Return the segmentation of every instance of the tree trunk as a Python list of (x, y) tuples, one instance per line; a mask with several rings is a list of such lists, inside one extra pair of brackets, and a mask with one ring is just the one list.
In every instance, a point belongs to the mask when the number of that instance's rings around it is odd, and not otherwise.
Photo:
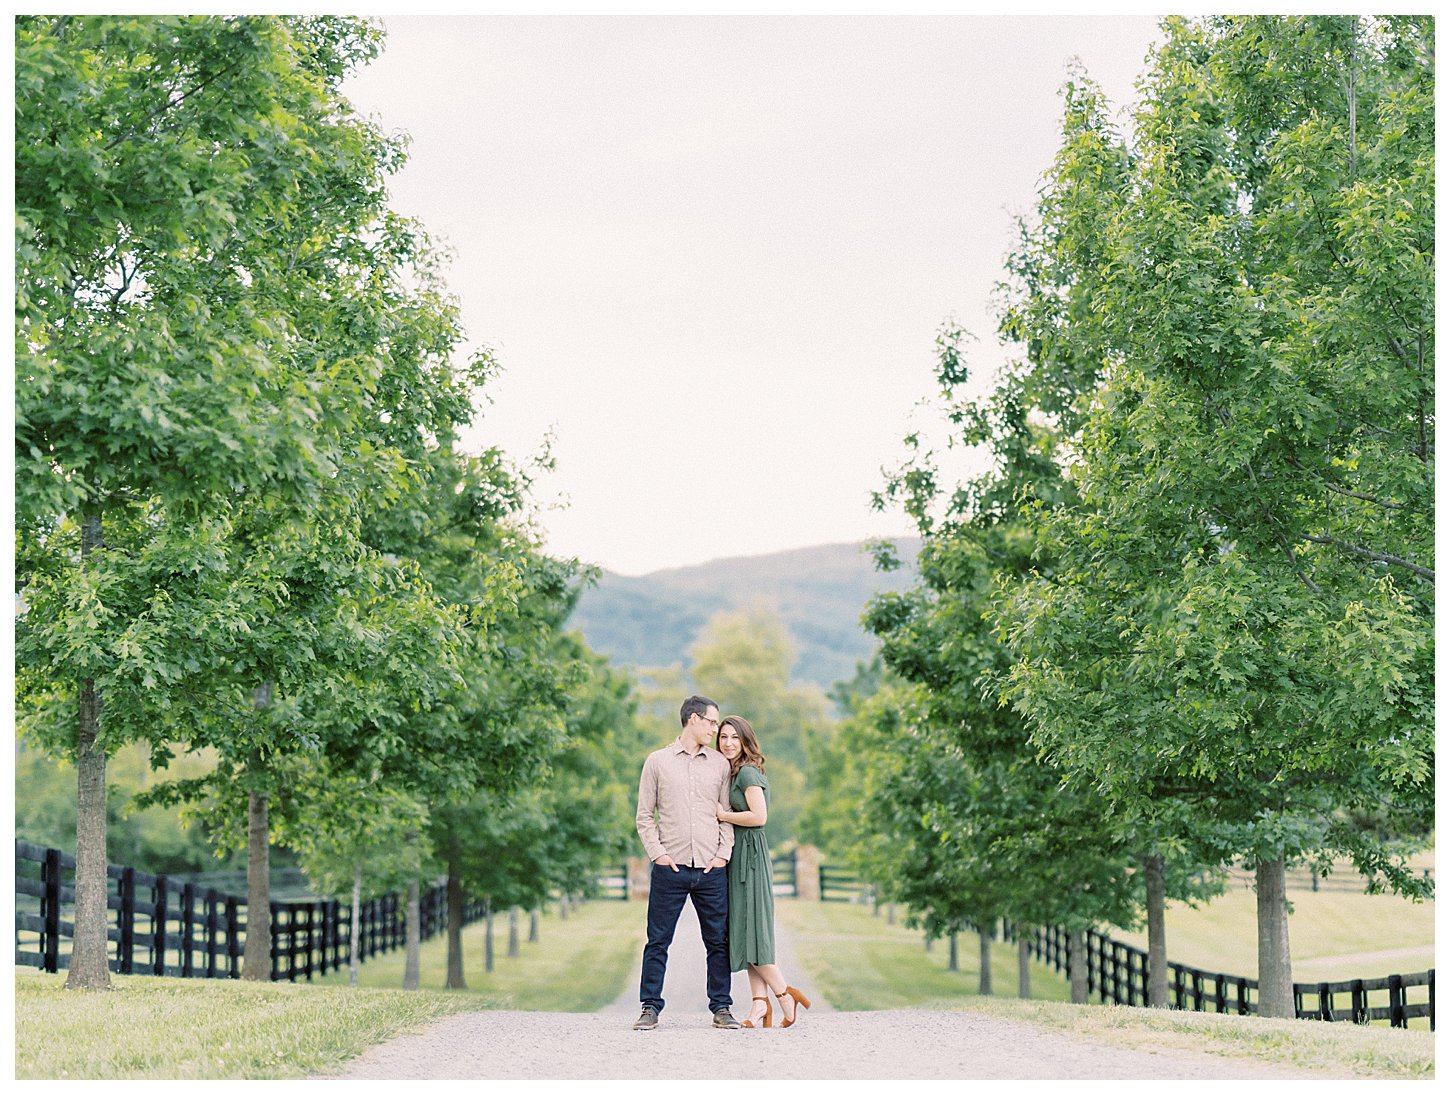
[(1071, 990), (1071, 1002), (1075, 1004), (1085, 1004), (1089, 1002), (1088, 976), (1088, 958), (1086, 932), (1082, 930), (1070, 932), (1069, 939), (1069, 971)]
[(353, 879), (349, 947), (349, 986), (357, 987), (358, 979), (358, 932), (360, 925), (361, 891), (363, 867), (361, 861), (355, 862)]
[(248, 798), (247, 924), (244, 945), (242, 979), (268, 982), (271, 978), (271, 945), (268, 795), (250, 790)]
[(418, 880), (415, 876), (408, 883), (405, 912), (405, 967), (402, 988), (412, 990), (418, 989), (420, 985), (420, 888)]
[[(102, 702), (92, 677), (82, 680), (78, 699), (76, 776), (77, 780), (74, 924), (72, 952), (65, 988), (103, 991), (112, 987), (108, 962), (108, 917), (106, 771), (107, 758), (104, 748), (97, 744)], [(90, 554), (103, 546), (102, 523), (100, 512), (88, 512), (83, 519), (81, 542), (82, 568)]]
[(565, 893), (561, 893), (559, 901), (560, 917), (561, 921), (568, 920), (569, 908), (568, 895)]
[(539, 940), (540, 916), (540, 909), (536, 907), (530, 911), (530, 923), (529, 942), (536, 944)]
[(1168, 970), (1165, 925), (1165, 897), (1164, 862), (1161, 855), (1149, 855), (1144, 858), (1148, 944), (1148, 975), (1147, 1000), (1149, 1008), (1168, 1008)]
[[(244, 946), (242, 978), (247, 980), (271, 981), (272, 943), (270, 897), (270, 848), (269, 799), (266, 793), (248, 790), (248, 805), (247, 925)], [(265, 719), (273, 698), (273, 681), (265, 680), (254, 688), (252, 697), (254, 716), (259, 722)], [(254, 773), (261, 769), (260, 756), (254, 756), (251, 767)]]
[(519, 930), (519, 908), (511, 907), (509, 911), (509, 928), (508, 957), (518, 957), (520, 953)]
[(447, 969), (446, 988), (462, 990), (467, 988), (464, 975), (462, 942), (463, 894), (454, 855), (449, 856), (446, 889), (447, 915)]
[(958, 936), (956, 932), (949, 933), (949, 955), (948, 970), (954, 972), (959, 971), (958, 940)]
[(1019, 999), (1031, 999), (1031, 991), (1030, 942), (1019, 927), (1018, 932), (1017, 951), (1019, 983)]
[(1285, 864), (1282, 858), (1272, 861), (1259, 860), (1256, 865), (1258, 949), (1259, 1013), (1262, 1017), (1294, 1018), (1295, 1014), (1285, 892)]
[(994, 933), (991, 927), (984, 927), (979, 930), (979, 995), (992, 995), (991, 945)]
[(491, 974), (494, 970), (493, 908), (491, 902), (485, 902), (485, 972)]
[(893, 926), (896, 922), (895, 907), (895, 902), (888, 902), (886, 906), (886, 923)]

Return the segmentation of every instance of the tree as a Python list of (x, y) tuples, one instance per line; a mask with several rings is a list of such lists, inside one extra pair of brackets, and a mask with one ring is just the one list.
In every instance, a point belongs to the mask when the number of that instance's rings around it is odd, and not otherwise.
[(766, 604), (756, 604), (742, 610), (719, 612), (711, 616), (691, 650), (690, 676), (696, 690), (717, 700), (724, 714), (739, 713), (748, 719), (760, 738), (771, 783), (771, 804), (765, 832), (773, 846), (793, 837), (805, 797), (805, 773), (809, 743), (827, 732), (832, 720), (824, 694), (815, 686), (791, 682), (790, 669), (795, 658), (787, 632), (777, 613)]
[[(1078, 170), (1072, 208), (1094, 210), (1092, 262), (1061, 247), (1088, 234), (1071, 216), (1050, 216), (1024, 244), (1025, 267), (1051, 254), (1060, 279), (1025, 286), (1021, 333), (1050, 338), (1107, 364), (1103, 385), (1087, 403), (1073, 472), (1081, 503), (1032, 515), (1055, 557), (1055, 573), (1030, 578), (1003, 598), (1002, 628), (1018, 656), (1010, 692), (1044, 750), (1130, 810), (1144, 809), (1165, 786), (1185, 785), (1222, 857), (1254, 861), (1259, 884), (1261, 1013), (1294, 1014), (1283, 886), (1285, 864), (1347, 853), (1372, 886), (1424, 892), (1404, 866), (1405, 844), (1384, 843), (1354, 823), (1356, 811), (1383, 809), (1402, 832), (1426, 829), (1432, 806), (1433, 426), (1431, 24), (1419, 18), (1259, 17), (1165, 22), (1166, 38), (1146, 78), (1132, 146), (1116, 148), (1125, 170), (1108, 179)], [(1061, 320), (1062, 284), (1092, 306)]]
[[(349, 984), (357, 985), (357, 945), (362, 901), (413, 886), (427, 870), (426, 849), (418, 837), (428, 819), (424, 806), (386, 783), (377, 771), (367, 780), (350, 771), (328, 771), (326, 759), (296, 758), (286, 780), (271, 793), (268, 816), (269, 829), (279, 842), (294, 850), (312, 889), (320, 895), (348, 899), (350, 906)], [(250, 835), (234, 825), (232, 845), (245, 845)], [(236, 820), (243, 816), (236, 808), (215, 813), (216, 818)]]
[[(993, 581), (1023, 562), (1022, 545), (1030, 543), (1015, 526), (990, 523), (980, 512), (976, 523), (928, 529), (918, 560), (920, 585), (913, 591), (876, 597), (866, 615), (867, 626), (881, 636), (884, 662), (914, 686), (877, 697), (874, 731), (861, 743), (876, 770), (864, 811), (869, 829), (896, 847), (888, 872), (890, 893), (910, 906), (909, 918), (935, 936), (975, 927), (983, 936), (984, 956), (993, 925), (1004, 916), (1023, 929), (1061, 924), (1080, 942), (1086, 929), (1104, 921), (1128, 926), (1135, 922), (1138, 902), (1132, 863), (1134, 834), (1091, 788), (1063, 787), (1063, 772), (1040, 759), (1021, 716), (997, 702), (993, 679), (1010, 660), (993, 633), (990, 611)], [(1076, 977), (1073, 1000), (1085, 1003), (1086, 982)], [(1080, 945), (1074, 957), (1086, 961)]]
[(355, 191), (332, 207), (321, 198), (342, 196), (350, 169), (386, 163), (395, 149), (343, 109), (336, 88), (347, 68), (377, 49), (377, 32), (354, 19), (38, 16), (17, 21), (16, 66), (17, 345), (16, 464), (17, 573), (29, 609), (17, 628), (17, 678), (23, 725), (36, 741), (76, 761), (78, 800), (75, 945), (67, 985), (106, 988), (105, 754), (127, 740), (150, 738), (190, 686), (217, 666), (196, 640), (247, 627), (244, 615), (215, 595), (214, 577), (225, 566), (229, 511), (238, 492), (261, 492), (304, 507), (331, 481), (345, 425), (361, 408), (341, 393), (366, 387), (353, 365), (314, 353), (310, 318), (291, 295), (319, 254), (332, 259), (328, 234), (350, 199), (372, 208), (377, 198)]

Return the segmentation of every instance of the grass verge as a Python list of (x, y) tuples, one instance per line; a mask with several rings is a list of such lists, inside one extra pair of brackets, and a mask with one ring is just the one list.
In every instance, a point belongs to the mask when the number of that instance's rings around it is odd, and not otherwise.
[(1351, 1077), (1361, 1079), (1428, 1079), (1434, 1077), (1434, 1035), (1427, 1030), (1395, 1030), (1387, 1027), (1291, 1020), (1100, 1005), (1074, 1005), (1057, 1001), (1030, 1001), (978, 997), (959, 1005), (959, 1009), (1037, 1024), (1123, 1048), (1141, 1050), (1200, 1052), (1228, 1058), (1244, 1058), (1325, 1072), (1327, 1077)]
[(795, 953), (806, 974), (833, 1006), (846, 1011), (909, 1008), (967, 1010), (1065, 1031), (1111, 1045), (1143, 1050), (1181, 1050), (1260, 1060), (1361, 1078), (1430, 1078), (1434, 1072), (1434, 1037), (1431, 1032), (1202, 1013), (1068, 1003), (1066, 980), (1035, 961), (1032, 965), (1032, 1000), (1018, 1000), (1015, 947), (995, 943), (991, 955), (995, 996), (978, 996), (977, 940), (973, 934), (960, 937), (959, 972), (947, 971), (947, 946), (941, 939), (927, 953), (921, 932), (885, 922), (886, 918), (858, 905), (781, 901), (776, 904), (777, 920), (791, 932)]
[[(862, 905), (783, 901), (776, 903), (776, 917), (790, 931), (795, 952), (814, 983), (838, 1010), (853, 1011), (924, 1007), (952, 1007), (957, 1001), (976, 996), (979, 982), (979, 941), (975, 932), (959, 936), (958, 971), (948, 970), (949, 943), (943, 939), (935, 941), (930, 952), (925, 949), (923, 934), (900, 923), (888, 924), (885, 912), (874, 914)], [(991, 966), (994, 991), (1016, 996), (1018, 979), (1016, 944), (992, 944)], [(1067, 1000), (1070, 994), (1064, 979), (1036, 961), (1031, 968), (1031, 987), (1034, 998)]]
[[(563, 921), (552, 910), (542, 918), (539, 943), (527, 943), (527, 917), (522, 917), (519, 957), (507, 957), (507, 916), (496, 917), (494, 928), (495, 967), (493, 973), (484, 972), (484, 923), (473, 924), (463, 931), (464, 977), (473, 1008), (575, 1012), (592, 1012), (615, 1000), (623, 990), (631, 970), (637, 965), (644, 940), (645, 918), (641, 904), (618, 901), (597, 901), (585, 903)], [(376, 957), (359, 966), (359, 987), (396, 988), (402, 984), (405, 956), (401, 950)], [(420, 985), (423, 990), (445, 991), (447, 951), (445, 937), (440, 935), (420, 947)], [(345, 968), (317, 980), (317, 985), (346, 985), (348, 976)]]
[(522, 943), (519, 957), (505, 958), (500, 944), (494, 974), (483, 973), (482, 925), (465, 931), (465, 991), (442, 991), (447, 946), (441, 936), (421, 947), (422, 990), (401, 990), (402, 953), (379, 957), (360, 966), (358, 989), (347, 986), (345, 972), (311, 984), (263, 984), (237, 981), (113, 976), (113, 992), (67, 993), (63, 977), (20, 968), (15, 974), (15, 1076), (19, 1079), (278, 1079), (310, 1076), (332, 1068), (369, 1047), (451, 1014), (488, 1008), (592, 1011), (618, 996), (641, 944), (642, 922), (639, 907), (620, 902), (590, 902), (564, 920), (546, 915), (538, 944)]

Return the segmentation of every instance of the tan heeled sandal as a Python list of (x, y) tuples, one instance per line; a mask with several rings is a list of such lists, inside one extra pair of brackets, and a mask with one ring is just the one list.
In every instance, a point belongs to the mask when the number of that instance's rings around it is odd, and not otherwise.
[[(788, 996), (794, 1000), (797, 1006), (796, 1014), (784, 1019), (781, 1025), (781, 1029), (787, 1028), (794, 1024), (798, 1017), (798, 1008), (803, 1007), (809, 1009), (812, 1003), (799, 990), (787, 985), (784, 993), (776, 993), (777, 998), (783, 1000)], [(784, 1004), (782, 1004), (782, 1016), (785, 1012)]]
[[(772, 1010), (770, 1001), (768, 997), (760, 996), (754, 996), (751, 1000), (763, 1000), (766, 1004), (765, 1013), (761, 1023), (761, 1028), (768, 1028), (772, 1026)], [(741, 1024), (743, 1028), (754, 1028), (755, 1024), (748, 1018)]]

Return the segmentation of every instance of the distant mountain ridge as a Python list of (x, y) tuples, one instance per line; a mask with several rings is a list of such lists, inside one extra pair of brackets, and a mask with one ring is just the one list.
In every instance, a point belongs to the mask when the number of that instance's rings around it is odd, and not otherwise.
[(901, 568), (880, 573), (862, 543), (831, 544), (757, 556), (725, 558), (694, 566), (662, 570), (634, 578), (605, 571), (597, 584), (584, 590), (569, 623), (582, 632), (589, 646), (624, 667), (665, 666), (689, 662), (688, 649), (712, 614), (764, 601), (778, 610), (798, 653), (792, 677), (826, 687), (853, 676), (857, 663), (871, 659), (876, 643), (859, 620), (868, 600), (876, 593), (906, 589), (914, 582), (918, 538), (895, 538)]

